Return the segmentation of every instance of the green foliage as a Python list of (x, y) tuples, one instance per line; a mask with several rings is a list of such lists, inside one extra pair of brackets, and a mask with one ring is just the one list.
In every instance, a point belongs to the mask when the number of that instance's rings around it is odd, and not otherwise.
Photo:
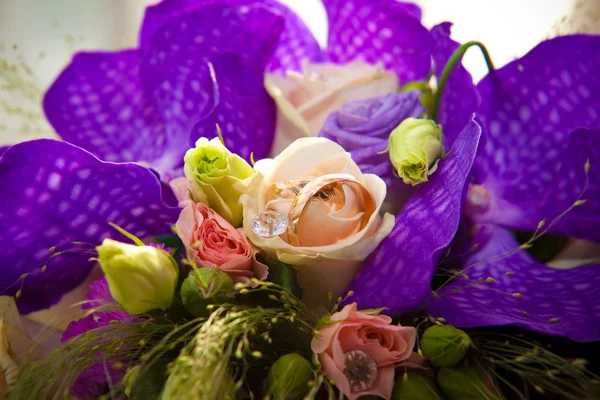
[(275, 260), (270, 260), (265, 262), (269, 268), (268, 280), (282, 287), (298, 298), (301, 298), (302, 294), (302, 289), (297, 281), (296, 272), (291, 266), (282, 262)]
[(267, 379), (267, 392), (272, 396), (273, 400), (299, 400), (303, 399), (310, 389), (308, 383), (313, 377), (312, 367), (309, 361), (299, 354), (294, 353), (287, 354), (279, 358), (272, 366), (269, 371)]

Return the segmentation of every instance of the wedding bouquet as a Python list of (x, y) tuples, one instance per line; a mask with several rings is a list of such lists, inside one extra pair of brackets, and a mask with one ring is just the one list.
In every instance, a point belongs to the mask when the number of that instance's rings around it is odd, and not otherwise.
[[(79, 52), (46, 93), (43, 104), (47, 119), (63, 140), (38, 139), (2, 149), (0, 164), (0, 254), (2, 387), (7, 398), (254, 399), (372, 398), (397, 399), (594, 399), (600, 396), (597, 364), (588, 364), (600, 335), (600, 36), (566, 35), (545, 41), (524, 56), (497, 70), (481, 42), (460, 44), (450, 39), (450, 22), (425, 29), (418, 6), (393, 0), (324, 0), (330, 26), (327, 47), (322, 50), (300, 18), (275, 0), (164, 0), (146, 10), (137, 48), (114, 52)], [(33, 335), (26, 314), (53, 306), (99, 266), (103, 273), (80, 303), (83, 313), (62, 332), (46, 326)], [(490, 71), (476, 86), (459, 61), (472, 46), (480, 47)]]

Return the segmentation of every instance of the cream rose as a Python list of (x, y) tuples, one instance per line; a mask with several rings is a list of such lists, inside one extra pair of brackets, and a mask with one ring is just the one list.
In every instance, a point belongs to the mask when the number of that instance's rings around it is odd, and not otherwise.
[(314, 64), (304, 63), (302, 74), (291, 70), (286, 76), (267, 74), (265, 80), (266, 89), (276, 102), (278, 106), (276, 137), (271, 153), (276, 155), (296, 139), (307, 136), (316, 136), (321, 129), (328, 115), (343, 105), (352, 101), (376, 97), (395, 92), (399, 89), (399, 82), (397, 76), (385, 71), (381, 65), (373, 65), (358, 61), (345, 64), (322, 63)]
[[(243, 225), (247, 237), (269, 257), (294, 266), (298, 273), (299, 284), (303, 287), (303, 300), (317, 314), (326, 312), (329, 291), (336, 297), (341, 295), (357, 272), (361, 263), (393, 229), (394, 216), (390, 214), (380, 215), (380, 208), (386, 196), (386, 186), (382, 179), (375, 175), (362, 173), (346, 151), (339, 145), (325, 138), (303, 138), (296, 141), (274, 159), (262, 159), (254, 165), (256, 173), (246, 181), (246, 191), (240, 198), (244, 211)], [(276, 211), (287, 217), (293, 198), (271, 200), (268, 193), (276, 182), (314, 179), (332, 174), (350, 175), (368, 191), (376, 207), (369, 218), (360, 223), (364, 213), (361, 207), (360, 197), (350, 185), (343, 185), (344, 205), (328, 207), (324, 202), (310, 202), (299, 221), (298, 246), (290, 244), (286, 234), (269, 238), (261, 238), (252, 229), (253, 220), (260, 213), (267, 211)]]

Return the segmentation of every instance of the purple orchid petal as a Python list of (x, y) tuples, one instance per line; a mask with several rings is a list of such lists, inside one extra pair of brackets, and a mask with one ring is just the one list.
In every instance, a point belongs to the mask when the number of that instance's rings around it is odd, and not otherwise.
[[(145, 93), (139, 78), (139, 68), (140, 56), (138, 50), (126, 50), (113, 53), (78, 53), (48, 91), (44, 99), (44, 110), (49, 121), (62, 138), (93, 153), (104, 160), (116, 162), (138, 161), (150, 164), (162, 174), (172, 170), (178, 163), (182, 164), (183, 149), (179, 142), (183, 142), (189, 132), (179, 137), (169, 137), (165, 125), (155, 106)], [(182, 155), (177, 159), (158, 162), (166, 154), (177, 150)]]
[[(570, 134), (569, 164), (555, 180), (551, 190), (551, 194), (546, 202), (537, 207), (538, 213), (548, 216), (561, 215), (554, 225), (550, 226), (548, 231), (570, 237), (580, 238), (600, 243), (600, 128), (592, 129), (578, 128)], [(583, 204), (573, 207), (567, 214), (561, 214), (577, 200), (583, 200)], [(589, 171), (585, 171), (585, 164), (589, 160)]]
[[(192, 147), (199, 137), (213, 138), (217, 135), (216, 124), (220, 124), (226, 144), (231, 151), (247, 159), (253, 151), (256, 158), (265, 157), (269, 151), (274, 137), (275, 104), (264, 88), (263, 72), (277, 42), (278, 35), (283, 25), (283, 19), (263, 6), (238, 8), (222, 5), (208, 5), (170, 19), (155, 31), (142, 67), (143, 78), (152, 92), (166, 104), (179, 103), (179, 111), (185, 112), (187, 102), (197, 96), (198, 100), (190, 103), (194, 105), (203, 100), (210, 101), (212, 106), (199, 118), (195, 119), (184, 116), (183, 121), (195, 122), (186, 129), (190, 132), (187, 139)], [(168, 87), (173, 96), (160, 96), (163, 84), (153, 84), (157, 76), (167, 77)], [(209, 73), (202, 72), (202, 80), (184, 79), (188, 74), (194, 76), (208, 65)], [(214, 82), (213, 92), (209, 94), (202, 90), (207, 84), (209, 75)], [(177, 44), (173, 46), (173, 36), (178, 38)], [(209, 65), (205, 58), (209, 57)]]
[(489, 132), (482, 145), (475, 164), (477, 182), (490, 192), (490, 210), (482, 215), (470, 217), (482, 223), (492, 223), (512, 228), (534, 230), (541, 219), (552, 219), (555, 215), (540, 215), (540, 211), (546, 211), (545, 203), (551, 203), (561, 208), (560, 213), (571, 204), (554, 201), (570, 194), (564, 189), (569, 186), (568, 160), (569, 134), (578, 126), (591, 127), (600, 126), (600, 76), (597, 72), (600, 68), (600, 36), (575, 35), (556, 38), (543, 42), (522, 58), (511, 63), (484, 78), (478, 86), (482, 101), (480, 109)]
[(216, 123), (221, 127), (225, 143), (228, 149), (249, 161), (252, 153), (255, 159), (260, 159), (268, 156), (274, 139), (275, 132), (276, 108), (273, 100), (264, 89), (262, 71), (254, 69), (244, 68), (239, 58), (232, 54), (213, 57), (213, 63), (219, 91), (218, 103), (210, 113), (193, 127), (189, 140), (191, 147), (199, 137), (212, 138), (216, 136)]
[(10, 146), (10, 145), (8, 146), (0, 146), (0, 157), (7, 151)]
[(370, 99), (356, 101), (343, 105), (339, 110), (332, 113), (328, 116), (319, 135), (325, 137), (338, 143), (351, 153), (353, 159), (359, 166), (364, 173), (376, 173), (389, 184), (399, 179), (393, 176), (393, 169), (387, 153), (381, 154), (387, 149), (389, 136), (393, 130), (406, 118), (421, 116), (425, 111), (419, 100), (420, 92), (416, 91), (411, 92), (391, 93), (387, 95)]
[[(148, 47), (154, 32), (158, 30), (160, 26), (181, 15), (192, 12), (198, 8), (213, 4), (236, 6), (251, 6), (262, 5), (272, 9), (285, 18), (285, 27), (281, 34), (274, 53), (267, 64), (266, 71), (284, 73), (288, 70), (301, 70), (301, 62), (305, 59), (311, 61), (322, 61), (323, 54), (315, 38), (299, 16), (278, 1), (270, 0), (165, 0), (158, 4), (147, 8), (140, 36), (141, 47)], [(261, 23), (260, 19), (257, 14), (256, 23)]]
[(564, 336), (577, 341), (591, 341), (600, 339), (600, 265), (596, 265), (567, 270), (553, 269), (537, 262), (525, 250), (518, 250), (519, 244), (509, 230), (493, 225), (481, 225), (472, 241), (479, 244), (479, 250), (465, 262), (463, 270), (468, 279), (459, 276), (437, 292), (439, 297), (431, 297), (427, 309), (433, 316), (445, 318), (448, 323), (460, 327), (473, 327), (499, 325), (512, 325), (551, 335)]
[[(467, 70), (459, 63), (455, 66), (446, 83), (445, 88), (440, 103), (436, 122), (442, 125), (444, 138), (447, 147), (450, 147), (464, 126), (470, 119), (472, 115), (477, 109), (479, 101), (476, 89), (471, 76)], [(446, 22), (433, 27), (431, 32), (435, 45), (433, 56), (435, 65), (435, 75), (439, 79), (444, 68), (449, 59), (458, 48), (461, 45), (450, 38), (450, 33), (451, 23)]]
[[(18, 301), (20, 312), (26, 313), (50, 306), (58, 301), (62, 295), (80, 284), (88, 274), (92, 266), (93, 246), (100, 244), (105, 237), (122, 238), (108, 223), (112, 222), (141, 238), (171, 233), (171, 225), (178, 219), (179, 209), (165, 205), (161, 197), (161, 186), (155, 175), (144, 167), (134, 164), (115, 164), (100, 161), (91, 154), (69, 143), (47, 139), (41, 139), (12, 146), (0, 159), (0, 242), (7, 244), (0, 253), (0, 291), (6, 295), (14, 295), (21, 287), (21, 295)], [(73, 245), (73, 241), (89, 243), (87, 246)], [(23, 281), (19, 278), (25, 273), (29, 274)]]
[(355, 292), (347, 301), (358, 303), (360, 308), (372, 308), (387, 307), (386, 313), (395, 314), (413, 310), (422, 305), (430, 294), (430, 284), (433, 273), (442, 251), (449, 245), (458, 228), (463, 190), (474, 160), (481, 129), (473, 119), (457, 139), (448, 157), (440, 161), (439, 169), (431, 178), (429, 182), (422, 185), (419, 191), (413, 195), (397, 217), (394, 229), (365, 262), (361, 270), (352, 282), (348, 290)]
[(339, 63), (344, 63), (359, 58), (372, 64), (381, 63), (389, 70), (397, 74), (402, 84), (409, 81), (425, 79), (431, 69), (431, 56), (433, 48), (433, 42), (430, 33), (410, 11), (409, 7), (394, 0), (324, 0), (324, 4), (328, 15), (329, 23), (328, 54), (330, 60)]
[(421, 8), (417, 5), (413, 3), (408, 2), (404, 2), (398, 1), (399, 4), (405, 8), (405, 11), (415, 17), (416, 19), (421, 20), (422, 18), (422, 12)]

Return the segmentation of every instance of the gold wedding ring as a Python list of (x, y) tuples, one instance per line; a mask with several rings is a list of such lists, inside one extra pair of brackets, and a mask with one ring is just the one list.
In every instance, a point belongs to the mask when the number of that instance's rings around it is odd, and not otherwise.
[(356, 180), (353, 176), (345, 174), (329, 174), (306, 182), (302, 181), (302, 187), (295, 196), (290, 210), (288, 216), (288, 224), (287, 233), (288, 243), (294, 246), (299, 246), (299, 241), (298, 236), (300, 219), (312, 200), (316, 197), (329, 201), (340, 203), (339, 196), (344, 196), (343, 185), (347, 185), (351, 187), (361, 202), (360, 209), (364, 212), (359, 230), (362, 230), (367, 224), (371, 216), (376, 211), (376, 205), (374, 199), (365, 187)]

